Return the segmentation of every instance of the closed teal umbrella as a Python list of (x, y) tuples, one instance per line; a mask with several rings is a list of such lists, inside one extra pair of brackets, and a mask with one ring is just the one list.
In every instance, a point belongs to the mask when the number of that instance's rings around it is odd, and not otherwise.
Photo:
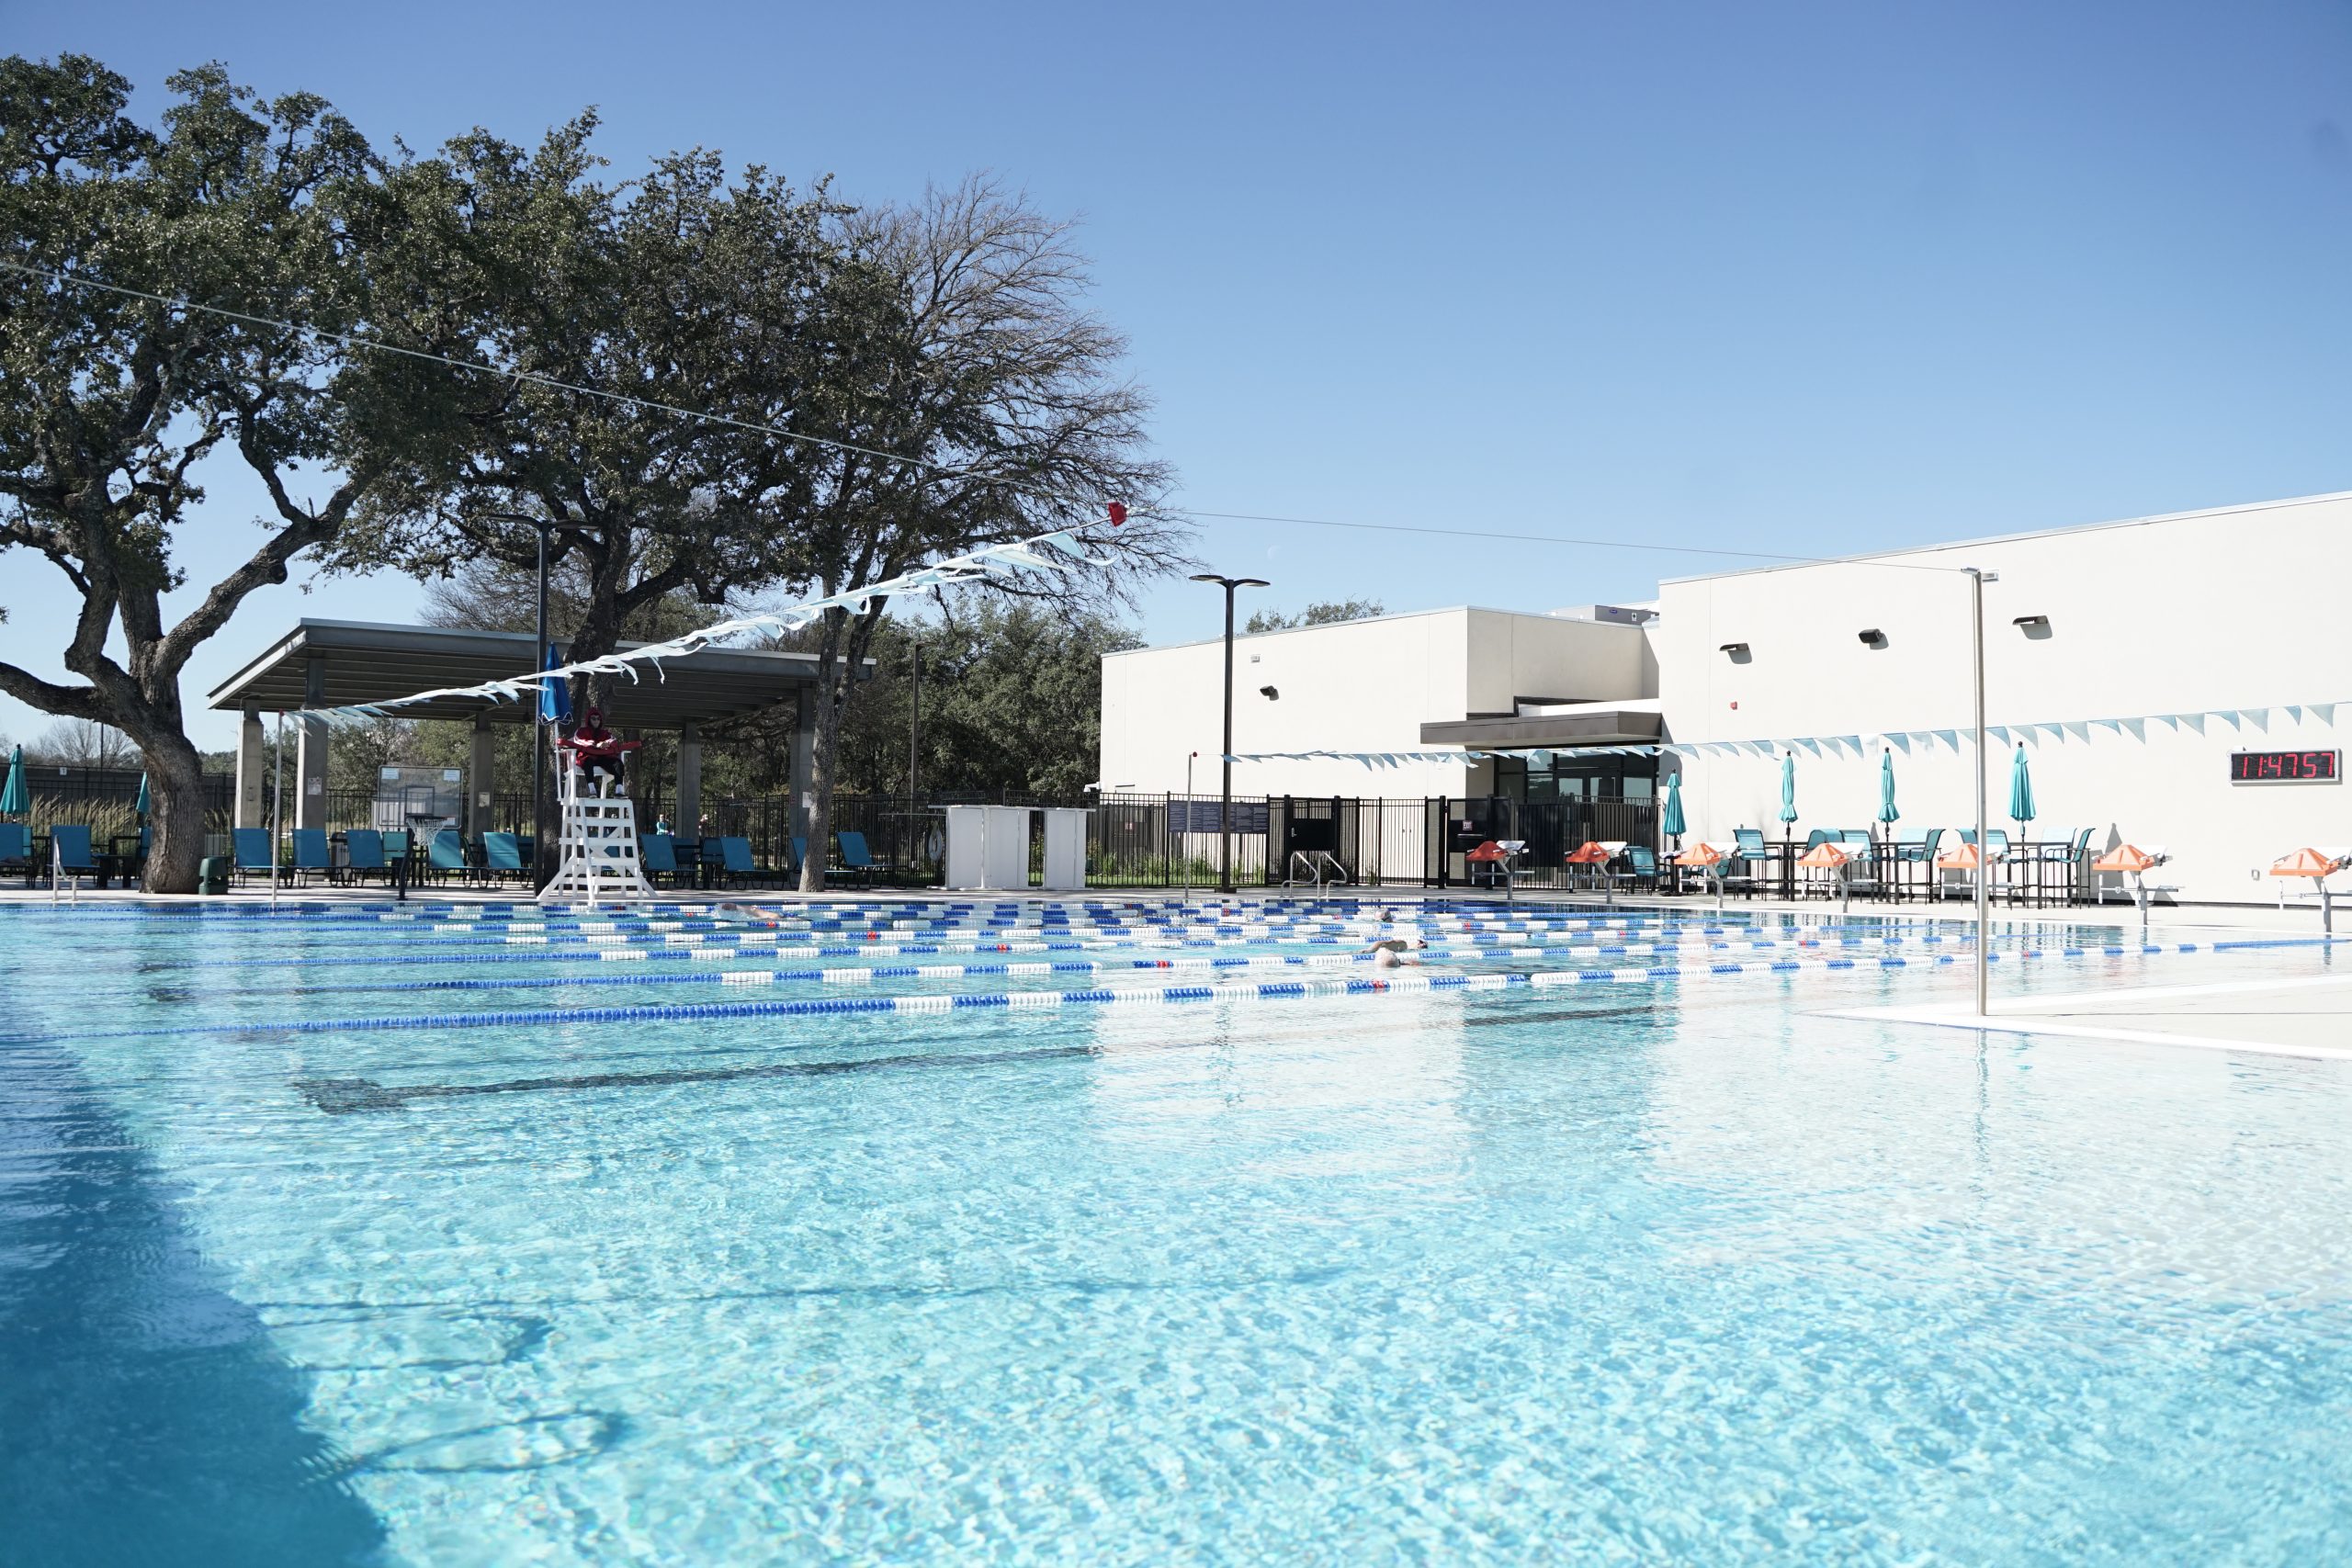
[(1660, 825), (1662, 833), (1678, 840), (1688, 830), (1680, 795), (1679, 773), (1669, 776), (1667, 796)]
[(1781, 802), (1778, 819), (1786, 824), (1792, 824), (1798, 818), (1795, 803), (1795, 774), (1793, 752), (1784, 755), (1781, 775)]
[(1890, 748), (1883, 752), (1881, 799), (1877, 818), (1882, 823), (1892, 824), (1900, 818), (1896, 804), (1894, 773)]
[(143, 771), (134, 807), (135, 814), (142, 819), (150, 813), (149, 778)]
[(2020, 825), (2031, 821), (2036, 815), (2027, 753), (2020, 744), (2016, 750), (2013, 765), (2008, 815)]
[(21, 814), (28, 812), (29, 803), (24, 771), (22, 749), (20, 745), (12, 749), (5, 788), (0, 790), (0, 813)]
[[(543, 678), (540, 683), (540, 716), (543, 721), (552, 724), (570, 723), (571, 716), (568, 678)], [(546, 646), (543, 669), (560, 668), (561, 662), (553, 643)]]

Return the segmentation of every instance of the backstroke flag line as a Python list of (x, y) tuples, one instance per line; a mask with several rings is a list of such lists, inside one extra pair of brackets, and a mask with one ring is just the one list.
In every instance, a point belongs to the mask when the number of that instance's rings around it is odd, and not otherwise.
[[(1973, 749), (1974, 734), (1969, 726), (1861, 732), (1856, 734), (1694, 742), (1575, 745), (1538, 748), (1469, 747), (1453, 750), (1345, 751), (1329, 750), (1227, 754), (1221, 760), (1237, 762), (1280, 761), (1343, 761), (1377, 769), (1424, 763), (1455, 763), (1480, 757), (1522, 758), (1545, 765), (1555, 756), (1713, 757), (1743, 755), (1788, 761), (1799, 750), (1815, 757), (1864, 756), (1872, 745), (1901, 751)], [(2094, 740), (2097, 730), (2145, 742), (2150, 725), (2205, 734), (2209, 724), (2226, 725), (2232, 732), (2268, 733), (2273, 718), (2301, 727), (2307, 720), (2334, 728), (2337, 708), (2352, 706), (2352, 697), (2326, 702), (2271, 705), (2168, 714), (1988, 725), (1987, 740), (2006, 747)]]
[[(835, 607), (859, 613), (876, 600), (936, 587), (994, 580), (1024, 570), (1068, 571), (1080, 567), (1109, 564), (1090, 553), (1077, 528), (1065, 528), (945, 558), (902, 575), (779, 610), (731, 619), (658, 643), (547, 669), (543, 675), (528, 673), (466, 687), (435, 689), (379, 702), (306, 710), (332, 720), (387, 716), (399, 708), (436, 700), (477, 698), (513, 702), (538, 696), (539, 682), (588, 673), (627, 674), (633, 682), (641, 679), (637, 665), (647, 662), (665, 680), (662, 660), (686, 655), (748, 633), (801, 630)], [(1125, 508), (1115, 508), (1113, 525), (1125, 519)]]

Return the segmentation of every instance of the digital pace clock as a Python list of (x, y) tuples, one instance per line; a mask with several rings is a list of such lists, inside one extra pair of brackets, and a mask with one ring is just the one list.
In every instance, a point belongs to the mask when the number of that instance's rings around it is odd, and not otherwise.
[(2341, 753), (2338, 750), (2293, 750), (2233, 752), (2230, 759), (2230, 779), (2233, 784), (2333, 784), (2342, 782)]

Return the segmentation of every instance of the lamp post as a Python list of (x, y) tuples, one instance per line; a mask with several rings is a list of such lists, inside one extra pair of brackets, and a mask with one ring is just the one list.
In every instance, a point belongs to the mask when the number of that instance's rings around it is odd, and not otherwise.
[(1972, 637), (1976, 768), (1974, 784), (1976, 864), (1974, 868), (1974, 906), (1976, 932), (1975, 998), (1977, 1017), (1988, 1017), (1989, 947), (1987, 934), (1989, 910), (1987, 824), (1987, 743), (1985, 705), (1984, 585), (1998, 580), (1998, 573), (1971, 567), (1962, 569), (1972, 582)]
[(1233, 702), (1233, 662), (1235, 593), (1241, 587), (1271, 587), (1268, 581), (1252, 578), (1233, 578), (1212, 573), (1193, 574), (1190, 580), (1222, 586), (1225, 597), (1222, 776), (1220, 812), (1220, 893), (1232, 895), (1230, 813)]
[(599, 533), (598, 525), (536, 517), (517, 513), (498, 512), (487, 514), (490, 520), (516, 523), (533, 527), (537, 532), (536, 631), (532, 656), (536, 678), (533, 714), (532, 773), (533, 873), (535, 888), (543, 889), (549, 879), (548, 869), (548, 853), (543, 797), (545, 756), (544, 675), (548, 634), (548, 537), (553, 533)]
[(909, 860), (914, 859), (914, 850), (921, 838), (917, 826), (919, 820), (917, 806), (921, 704), (921, 687), (922, 670), (920, 639), (911, 639), (911, 665), (910, 708), (907, 795)]
[(1189, 908), (1189, 838), (1191, 831), (1193, 765), (1197, 759), (1197, 750), (1188, 751), (1186, 769), (1184, 829), (1178, 838), (1178, 852), (1182, 863), (1182, 903)]

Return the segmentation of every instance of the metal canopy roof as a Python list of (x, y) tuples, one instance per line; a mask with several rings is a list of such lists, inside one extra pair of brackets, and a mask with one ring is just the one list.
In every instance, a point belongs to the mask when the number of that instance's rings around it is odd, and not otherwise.
[(1542, 748), (1602, 744), (1657, 744), (1662, 732), (1661, 716), (1656, 711), (1604, 710), (1571, 714), (1511, 716), (1422, 724), (1419, 730), (1422, 744), (1459, 744), (1471, 747)]
[[(304, 618), (290, 631), (207, 696), (213, 709), (282, 711), (379, 702), (439, 687), (465, 686), (528, 673), (535, 664), (531, 634)], [(736, 716), (774, 705), (815, 682), (817, 660), (810, 654), (750, 649), (707, 649), (643, 667), (640, 682), (616, 676), (605, 706), (607, 722), (616, 728), (670, 729)], [(402, 708), (403, 717), (530, 722), (536, 708), (533, 702), (450, 698)], [(314, 660), (322, 666), (323, 694), (306, 703), (306, 670)], [(623, 642), (622, 652), (645, 645)]]

